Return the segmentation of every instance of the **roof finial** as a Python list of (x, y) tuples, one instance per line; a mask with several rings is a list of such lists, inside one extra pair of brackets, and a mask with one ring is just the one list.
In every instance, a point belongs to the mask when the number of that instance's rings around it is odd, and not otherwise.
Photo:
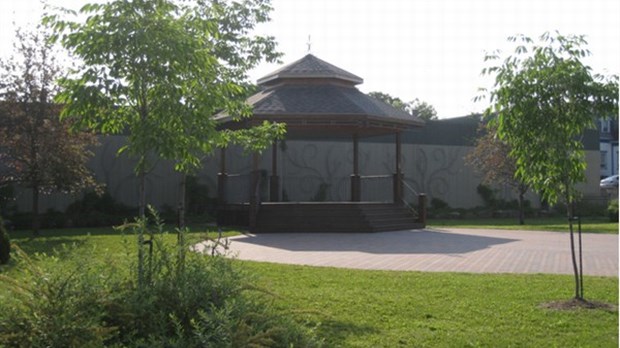
[(311, 46), (312, 44), (311, 39), (311, 35), (308, 35), (307, 50), (308, 53), (311, 53)]

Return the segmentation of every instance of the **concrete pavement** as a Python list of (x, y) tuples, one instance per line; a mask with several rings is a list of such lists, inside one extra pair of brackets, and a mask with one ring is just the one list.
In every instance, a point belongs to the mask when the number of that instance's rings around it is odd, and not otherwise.
[[(460, 229), (425, 229), (374, 233), (284, 233), (235, 236), (229, 239), (231, 251), (238, 259), (280, 263), (360, 269), (420, 271), (433, 272), (512, 273), (534, 273), (573, 274), (568, 233), (523, 231)], [(618, 276), (618, 235), (602, 234), (583, 234), (583, 273), (587, 275)]]

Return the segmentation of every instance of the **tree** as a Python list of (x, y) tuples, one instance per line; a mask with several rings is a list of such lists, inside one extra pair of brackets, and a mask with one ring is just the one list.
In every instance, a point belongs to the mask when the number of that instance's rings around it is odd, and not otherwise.
[[(175, 169), (185, 175), (200, 167), (202, 158), (216, 147), (225, 146), (229, 143), (239, 143), (254, 150), (259, 150), (269, 145), (273, 139), (284, 134), (284, 125), (265, 123), (253, 130), (233, 131), (218, 131), (213, 115), (222, 110), (239, 117), (250, 116), (251, 110), (243, 98), (252, 86), (245, 82), (247, 71), (264, 59), (274, 61), (279, 55), (274, 52), (275, 44), (273, 37), (250, 36), (251, 30), (258, 24), (269, 20), (268, 14), (271, 9), (268, 0), (244, 0), (239, 2), (209, 1), (138, 0), (132, 1), (117, 0), (104, 4), (87, 4), (78, 12), (87, 19), (81, 21), (77, 18), (65, 19), (62, 14), (48, 15), (43, 21), (55, 31), (55, 38), (83, 65), (61, 81), (64, 90), (57, 99), (67, 106), (62, 117), (75, 119), (76, 124), (107, 134), (128, 133), (127, 145), (120, 150), (137, 159), (136, 173), (139, 178), (139, 197), (140, 216), (144, 216), (146, 203), (145, 177), (150, 164), (149, 157), (159, 157), (175, 161)], [(184, 188), (183, 184), (179, 211), (184, 212)], [(73, 11), (65, 10), (65, 15), (76, 15)]]
[(426, 102), (422, 101), (417, 98), (409, 102), (405, 102), (401, 99), (397, 97), (394, 97), (386, 93), (374, 91), (367, 94), (396, 108), (406, 112), (412, 115), (420, 118), (426, 121), (433, 120), (437, 120), (437, 113), (433, 106)]
[(596, 118), (618, 114), (618, 76), (607, 77), (591, 74), (591, 68), (585, 65), (581, 60), (590, 54), (584, 47), (587, 43), (583, 36), (565, 35), (544, 33), (538, 42), (521, 35), (508, 39), (518, 45), (513, 54), (502, 60), (498, 52), (486, 56), (485, 60), (491, 65), (483, 70), (483, 74), (495, 76), (495, 86), (485, 94), (490, 97), (491, 105), (486, 113), (496, 113), (497, 117), (492, 122), (497, 129), (498, 138), (511, 147), (510, 156), (515, 159), (517, 167), (515, 177), (535, 190), (551, 205), (561, 201), (567, 205), (570, 234), (570, 243), (575, 282), (575, 299), (583, 300), (582, 269), (577, 263), (572, 220), (574, 216), (573, 204), (580, 194), (574, 185), (585, 180), (586, 161), (581, 138), (586, 129), (594, 128)]
[(0, 162), (4, 165), (0, 170), (0, 186), (11, 184), (19, 184), (32, 190), (32, 229), (36, 236), (39, 231), (39, 195), (56, 190), (67, 192), (74, 192), (87, 187), (96, 187), (95, 180), (85, 164), (93, 153), (88, 149), (96, 143), (96, 137), (92, 133), (70, 131), (71, 124), (67, 121), (61, 122), (59, 118), (60, 106), (52, 104), (52, 99), (58, 90), (55, 83), (59, 70), (54, 58), (51, 46), (47, 43), (43, 32), (25, 33), (19, 30), (16, 33), (15, 55), (8, 60), (0, 62), (0, 73), (2, 77), (0, 88)]
[(426, 102), (422, 101), (417, 98), (416, 97), (413, 101), (409, 102), (411, 109), (411, 114), (420, 118), (426, 121), (434, 120), (438, 119), (436, 110), (432, 105)]
[(480, 135), (476, 140), (474, 149), (465, 158), (466, 162), (477, 171), (483, 174), (483, 183), (488, 185), (493, 184), (503, 184), (508, 186), (518, 194), (519, 214), (519, 224), (524, 225), (524, 195), (529, 190), (528, 186), (521, 181), (515, 178), (517, 167), (515, 160), (510, 155), (510, 147), (504, 142), (498, 139), (495, 128), (487, 124), (481, 124), (479, 131)]

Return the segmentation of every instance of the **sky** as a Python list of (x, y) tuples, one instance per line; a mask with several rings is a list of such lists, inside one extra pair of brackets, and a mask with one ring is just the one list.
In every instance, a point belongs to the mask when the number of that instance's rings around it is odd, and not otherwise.
[[(491, 87), (492, 79), (479, 75), (485, 64), (483, 60), (486, 52), (498, 50), (509, 54), (513, 51), (506, 38), (520, 33), (532, 37), (557, 30), (562, 34), (585, 35), (592, 55), (584, 60), (597, 73), (620, 75), (620, 1), (614, 0), (272, 0), (273, 11), (270, 22), (257, 28), (257, 33), (275, 36), (284, 64), (292, 62), (309, 53), (363, 78), (365, 82), (357, 87), (363, 92), (380, 91), (407, 101), (417, 98), (434, 106), (440, 118), (458, 117), (481, 111), (487, 106), (484, 102), (472, 102), (480, 87)], [(38, 0), (0, 0), (0, 57), (5, 57), (11, 50), (15, 25), (22, 27), (35, 26), (43, 11)], [(281, 65), (265, 63), (250, 72), (250, 78), (254, 81), (277, 69)], [(86, 2), (77, 0), (49, 0), (49, 3), (77, 9)]]

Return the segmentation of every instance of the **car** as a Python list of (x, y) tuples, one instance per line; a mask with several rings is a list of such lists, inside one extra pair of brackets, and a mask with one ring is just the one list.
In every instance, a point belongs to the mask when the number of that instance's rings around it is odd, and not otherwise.
[(605, 189), (607, 189), (618, 188), (619, 184), (619, 175), (613, 175), (601, 180), (600, 183), (600, 188)]

